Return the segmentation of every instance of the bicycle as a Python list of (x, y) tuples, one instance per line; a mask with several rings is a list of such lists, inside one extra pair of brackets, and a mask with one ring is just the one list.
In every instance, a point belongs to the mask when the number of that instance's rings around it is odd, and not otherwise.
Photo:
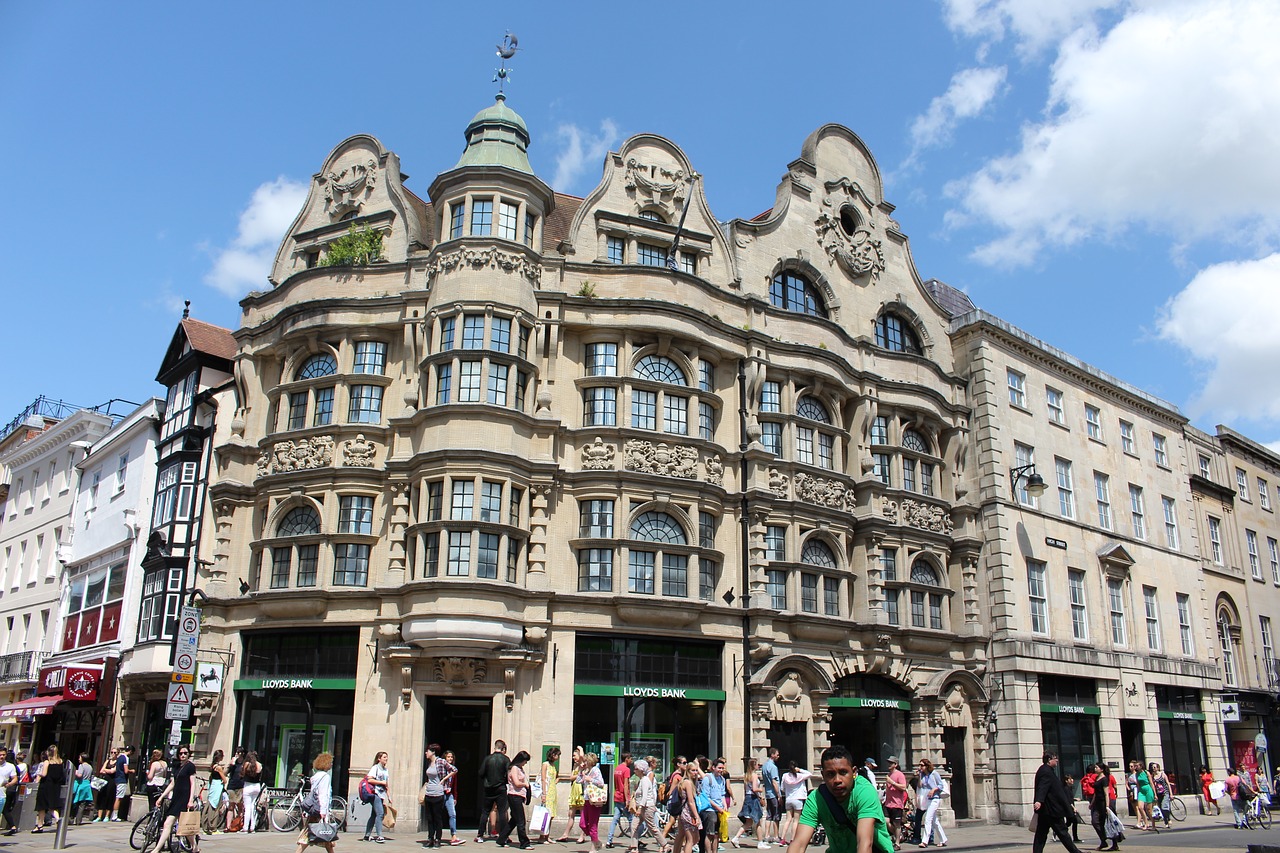
[[(1172, 819), (1178, 821), (1185, 821), (1187, 814), (1186, 806), (1176, 797), (1170, 796), (1169, 803), (1168, 816)], [(1152, 817), (1153, 821), (1159, 820), (1163, 820), (1165, 816), (1164, 811), (1158, 803), (1153, 805), (1153, 812)]]
[(1270, 829), (1272, 824), (1272, 818), (1270, 810), (1270, 799), (1268, 795), (1259, 792), (1250, 802), (1245, 813), (1246, 824), (1250, 830), (1257, 828)]
[[(164, 807), (159, 801), (155, 807), (138, 819), (130, 834), (130, 846), (136, 850), (147, 850), (152, 848), (161, 835), (165, 818)], [(199, 836), (181, 837), (171, 834), (169, 844), (171, 850), (180, 850), (186, 853), (199, 853)]]
[[(287, 804), (282, 804), (278, 801), (270, 806), (269, 821), (274, 830), (282, 832), (296, 831), (301, 828), (305, 816), (302, 804), (309, 786), (308, 781), (304, 780)], [(340, 796), (332, 795), (330, 799), (329, 821), (338, 827), (339, 831), (347, 831), (347, 802)]]

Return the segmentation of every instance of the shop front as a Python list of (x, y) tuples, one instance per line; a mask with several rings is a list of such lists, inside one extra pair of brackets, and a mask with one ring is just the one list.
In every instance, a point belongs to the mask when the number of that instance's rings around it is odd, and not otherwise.
[(723, 747), (722, 730), (726, 693), (722, 685), (721, 643), (683, 641), (678, 644), (653, 638), (579, 635), (576, 640), (573, 739), (574, 745), (598, 744), (606, 780), (612, 777), (607, 771), (622, 753), (658, 756), (663, 774), (669, 771), (674, 756), (719, 755)]
[(1222, 695), (1221, 706), (1225, 730), (1228, 761), (1232, 766), (1248, 771), (1254, 775), (1270, 779), (1275, 763), (1269, 755), (1270, 732), (1268, 727), (1273, 725), (1275, 706), (1271, 696), (1264, 694), (1242, 692)]
[[(92, 761), (96, 759), (99, 747), (108, 736), (108, 708), (98, 700), (104, 677), (104, 662), (100, 660), (83, 663), (47, 665), (39, 671), (35, 698), (28, 701), (34, 725), (29, 740), (21, 744), (39, 750), (56, 742), (61, 753), (73, 759), (81, 752), (87, 753)], [(105, 662), (114, 674), (115, 660)]]
[(1101, 760), (1100, 719), (1103, 712), (1097, 702), (1096, 682), (1091, 679), (1043, 675), (1039, 677), (1041, 722), (1043, 749), (1059, 754), (1059, 772), (1063, 775), (1070, 773), (1076, 780), (1075, 797), (1082, 796), (1079, 785), (1086, 767)]
[(1155, 685), (1155, 693), (1164, 769), (1178, 794), (1194, 794), (1200, 790), (1199, 769), (1209, 765), (1205, 732), (1206, 715), (1202, 711), (1200, 690), (1175, 686)]
[(334, 755), (333, 776), (335, 793), (346, 796), (345, 785), (351, 760), (352, 724), (355, 706), (357, 629), (338, 629), (321, 632), (307, 631), (245, 632), (242, 676), (233, 682), (236, 704), (235, 744), (215, 745), (229, 755), (236, 744), (257, 752), (264, 770), (263, 783), (270, 789), (295, 789), (309, 774), (314, 756), (326, 750)]
[(910, 694), (888, 679), (874, 676), (852, 675), (837, 680), (835, 693), (827, 701), (831, 716), (830, 731), (831, 743), (846, 746), (858, 761), (871, 756), (883, 767), (889, 757), (897, 757), (904, 767), (910, 767), (912, 758), (908, 753), (911, 740), (910, 714), (912, 706)]

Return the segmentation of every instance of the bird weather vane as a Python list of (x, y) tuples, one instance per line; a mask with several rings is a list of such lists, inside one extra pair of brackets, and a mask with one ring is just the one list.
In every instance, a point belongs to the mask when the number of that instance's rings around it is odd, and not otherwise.
[(514, 56), (518, 49), (518, 38), (509, 30), (505, 35), (502, 44), (498, 45), (496, 55), (502, 59), (502, 64), (496, 72), (493, 82), (499, 83), (499, 90), (500, 94), (504, 93), (505, 82), (510, 72), (505, 63)]

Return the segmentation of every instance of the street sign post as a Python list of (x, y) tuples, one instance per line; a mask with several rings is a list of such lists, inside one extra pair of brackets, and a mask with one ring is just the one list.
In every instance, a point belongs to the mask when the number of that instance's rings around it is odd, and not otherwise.
[[(188, 606), (181, 608), (178, 620), (178, 631), (175, 639), (174, 664), (166, 702), (165, 719), (178, 723), (190, 719), (192, 697), (200, 630), (200, 609)], [(171, 738), (171, 743), (176, 744)]]

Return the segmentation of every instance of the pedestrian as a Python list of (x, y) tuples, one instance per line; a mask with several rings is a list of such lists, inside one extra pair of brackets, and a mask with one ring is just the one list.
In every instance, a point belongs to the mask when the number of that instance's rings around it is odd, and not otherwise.
[(454, 753), (450, 750), (446, 750), (443, 754), (445, 774), (442, 779), (445, 795), (444, 802), (451, 836), (450, 841), (451, 846), (458, 846), (466, 843), (464, 839), (459, 838), (457, 834), (456, 802), (457, 796), (457, 784), (458, 768)]
[(782, 820), (781, 777), (776, 763), (781, 754), (777, 748), (771, 747), (766, 751), (766, 760), (761, 769), (761, 780), (765, 796), (765, 809), (763, 833), (763, 841), (757, 846), (762, 849), (768, 849), (771, 843), (779, 841), (780, 824)]
[(1247, 813), (1249, 798), (1247, 784), (1235, 767), (1227, 769), (1228, 774), (1225, 780), (1226, 792), (1232, 804), (1235, 828), (1244, 829), (1248, 828)]
[(483, 799), (476, 839), (477, 843), (482, 843), (485, 839), (485, 831), (489, 824), (490, 812), (496, 812), (496, 837), (499, 841), (507, 835), (509, 805), (507, 793), (507, 781), (510, 765), (507, 755), (507, 746), (503, 740), (496, 740), (493, 751), (481, 763), (478, 776)]
[(1074, 793), (1075, 780), (1071, 774), (1065, 774), (1063, 778), (1063, 784), (1066, 791), (1070, 806), (1070, 810), (1068, 814), (1068, 823), (1070, 827), (1073, 842), (1077, 844), (1081, 843), (1078, 832), (1078, 826), (1081, 821), (1078, 811), (1076, 809), (1076, 799)]
[(756, 836), (757, 844), (761, 843), (762, 822), (765, 798), (758, 768), (758, 759), (749, 756), (746, 760), (746, 768), (743, 778), (743, 796), (742, 805), (738, 815), (741, 824), (737, 832), (729, 841), (734, 848), (740, 847), (739, 840), (744, 832)]
[[(1113, 837), (1109, 836), (1107, 829), (1108, 818), (1115, 816), (1112, 808), (1114, 791), (1116, 782), (1105, 762), (1099, 762), (1093, 766), (1094, 778), (1092, 784), (1093, 792), (1090, 801), (1091, 823), (1100, 841), (1098, 850), (1118, 850), (1120, 842), (1124, 840), (1123, 834)], [(1111, 847), (1107, 846), (1110, 841)]]
[(96, 797), (97, 813), (92, 823), (105, 822), (109, 820), (112, 814), (112, 805), (115, 800), (116, 791), (114, 783), (116, 760), (119, 753), (118, 748), (113, 747), (96, 774), (106, 782), (100, 788)]
[(558, 815), (558, 794), (559, 762), (561, 755), (561, 749), (557, 746), (548, 750), (546, 757), (541, 766), (539, 775), (542, 792), (542, 804), (548, 813), (548, 821), (546, 830), (542, 833), (539, 839), (539, 843), (550, 843), (551, 827)]
[(19, 778), (15, 765), (9, 761), (9, 752), (6, 748), (0, 747), (0, 814), (5, 818), (7, 828), (14, 826), (12, 818), (12, 808), (17, 804), (17, 787)]
[(657, 824), (656, 817), (658, 801), (654, 767), (648, 759), (640, 759), (633, 764), (634, 775), (638, 780), (632, 800), (629, 806), (635, 816), (635, 820), (631, 846), (632, 851), (638, 851), (640, 836), (646, 827), (658, 842), (661, 850), (667, 848), (667, 839), (661, 828)]
[(581, 811), (580, 826), (583, 835), (591, 840), (592, 849), (596, 851), (603, 849), (597, 832), (601, 811), (607, 801), (607, 791), (602, 774), (598, 766), (599, 758), (597, 753), (586, 753), (578, 779), (582, 787), (584, 801)]
[(245, 833), (251, 833), (255, 831), (257, 826), (257, 801), (262, 788), (261, 778), (262, 774), (262, 768), (256, 751), (248, 751), (241, 765), (241, 774), (243, 781), (242, 795), (243, 823), (241, 831)]
[(366, 826), (363, 840), (381, 844), (385, 842), (383, 835), (383, 820), (386, 805), (391, 801), (388, 790), (389, 774), (387, 768), (389, 753), (380, 750), (376, 755), (374, 763), (364, 777), (364, 782), (371, 791), (372, 796), (369, 803), (372, 807)]
[(125, 819), (121, 809), (131, 797), (130, 784), (130, 777), (135, 772), (131, 764), (133, 749), (132, 745), (125, 745), (118, 750), (115, 758), (112, 779), (115, 791), (115, 797), (110, 821), (119, 822)]
[(517, 832), (520, 849), (530, 849), (532, 846), (527, 835), (525, 807), (531, 800), (528, 776), (525, 768), (531, 757), (527, 751), (520, 750), (511, 761), (507, 779), (507, 799), (510, 816), (506, 831), (499, 838), (499, 846), (510, 846), (510, 835), (513, 829)]
[(947, 833), (942, 827), (942, 821), (938, 819), (938, 809), (942, 804), (942, 778), (934, 767), (933, 762), (923, 757), (920, 761), (920, 783), (916, 790), (916, 802), (924, 813), (923, 824), (920, 829), (920, 847), (928, 847), (930, 838), (936, 836), (940, 839), (937, 843), (939, 847), (947, 847)]
[(701, 763), (696, 758), (686, 762), (678, 787), (677, 820), (678, 829), (674, 847), (676, 853), (691, 853), (702, 832), (699, 798), (705, 798), (698, 789), (704, 773)]
[[(313, 760), (313, 773), (310, 780), (310, 796), (314, 802), (314, 808), (305, 817), (301, 833), (297, 841), (296, 853), (303, 853), (311, 843), (309, 829), (311, 825), (320, 822), (328, 822), (331, 807), (332, 789), (331, 769), (333, 764), (333, 755), (328, 752), (322, 752)], [(334, 851), (334, 842), (318, 842), (318, 846), (322, 846), (330, 853)]]
[(905, 775), (900, 768), (898, 759), (891, 755), (887, 760), (887, 770), (883, 803), (886, 820), (895, 851), (900, 847), (904, 819), (904, 815), (909, 789)]
[(183, 812), (195, 808), (196, 792), (195, 778), (196, 768), (190, 757), (190, 748), (183, 746), (177, 750), (177, 770), (170, 774), (166, 786), (160, 793), (158, 801), (167, 800), (164, 810), (165, 817), (160, 837), (152, 849), (152, 853), (158, 853), (168, 849), (168, 842), (178, 818)]
[(614, 813), (605, 846), (610, 849), (614, 846), (613, 841), (619, 822), (625, 820), (626, 824), (626, 835), (631, 835), (633, 830), (632, 823), (632, 814), (626, 806), (630, 799), (629, 793), (629, 787), (632, 770), (633, 755), (624, 751), (620, 761), (613, 771), (613, 791)]
[(164, 759), (162, 749), (152, 749), (146, 777), (145, 792), (148, 799), (149, 809), (154, 809), (159, 794), (167, 785), (168, 764)]
[(46, 826), (56, 827), (61, 819), (60, 810), (64, 802), (61, 793), (62, 786), (67, 780), (66, 767), (56, 745), (51, 745), (43, 755), (43, 761), (39, 770), (36, 799), (37, 825), (32, 831), (36, 833), (42, 832)]
[(442, 843), (443, 828), (447, 820), (444, 779), (452, 769), (446, 760), (440, 755), (441, 749), (438, 743), (428, 744), (425, 754), (425, 780), (420, 793), (419, 802), (426, 807), (428, 828), (427, 847), (440, 847)]
[(1221, 815), (1221, 808), (1216, 799), (1212, 795), (1210, 788), (1215, 782), (1213, 774), (1207, 766), (1201, 766), (1199, 776), (1201, 784), (1202, 794), (1200, 805), (1200, 814), (1205, 815), (1211, 814)]
[(1139, 825), (1141, 829), (1158, 832), (1153, 815), (1153, 807), (1155, 800), (1155, 794), (1150, 775), (1140, 761), (1135, 761), (1133, 775), (1138, 806)]
[(863, 775), (854, 768), (852, 756), (844, 746), (834, 745), (824, 750), (821, 756), (821, 782), (806, 798), (786, 853), (804, 853), (816, 829), (821, 825), (827, 833), (828, 853), (893, 853), (894, 849), (876, 787)]
[(1053, 832), (1061, 844), (1071, 853), (1081, 853), (1067, 831), (1067, 820), (1071, 806), (1063, 782), (1058, 775), (1058, 754), (1051, 752), (1044, 752), (1042, 765), (1037, 770), (1034, 781), (1034, 807), (1036, 827), (1033, 842), (1033, 853), (1043, 853), (1049, 832)]
[(688, 771), (688, 759), (682, 755), (677, 755), (674, 760), (672, 772), (668, 776), (659, 793), (660, 802), (667, 812), (668, 817), (663, 829), (664, 836), (670, 840), (668, 846), (678, 850), (680, 845), (678, 838), (679, 832), (680, 791), (681, 783)]
[(1148, 770), (1157, 804), (1160, 810), (1165, 829), (1170, 826), (1171, 814), (1171, 786), (1169, 778), (1159, 763), (1153, 762), (1149, 765)]
[(808, 779), (814, 775), (811, 771), (798, 767), (795, 761), (791, 761), (781, 780), (782, 799), (785, 805), (786, 816), (779, 831), (779, 842), (788, 845), (794, 837), (800, 815), (808, 794)]
[(868, 756), (864, 760), (863, 766), (859, 770), (860, 774), (870, 781), (873, 787), (877, 787), (877, 780), (875, 775), (875, 771), (878, 767), (877, 761), (872, 757)]
[(584, 796), (581, 784), (579, 780), (585, 760), (585, 753), (581, 746), (575, 746), (571, 756), (571, 777), (570, 792), (568, 804), (567, 824), (564, 835), (556, 841), (561, 843), (570, 841), (570, 836), (577, 831), (578, 836), (573, 843), (578, 844), (585, 844), (585, 838), (578, 829), (579, 824), (575, 821), (580, 815), (584, 800)]
[(85, 818), (86, 814), (93, 810), (94, 792), (92, 786), (94, 775), (93, 766), (88, 763), (88, 753), (80, 752), (78, 758), (73, 779), (72, 811), (68, 818), (74, 820), (75, 825), (80, 825)]
[(210, 766), (209, 785), (205, 797), (205, 804), (202, 810), (201, 827), (203, 832), (210, 835), (220, 834), (225, 827), (225, 812), (224, 803), (227, 780), (227, 772), (223, 762), (224, 754), (222, 750), (216, 750), (211, 757)]

